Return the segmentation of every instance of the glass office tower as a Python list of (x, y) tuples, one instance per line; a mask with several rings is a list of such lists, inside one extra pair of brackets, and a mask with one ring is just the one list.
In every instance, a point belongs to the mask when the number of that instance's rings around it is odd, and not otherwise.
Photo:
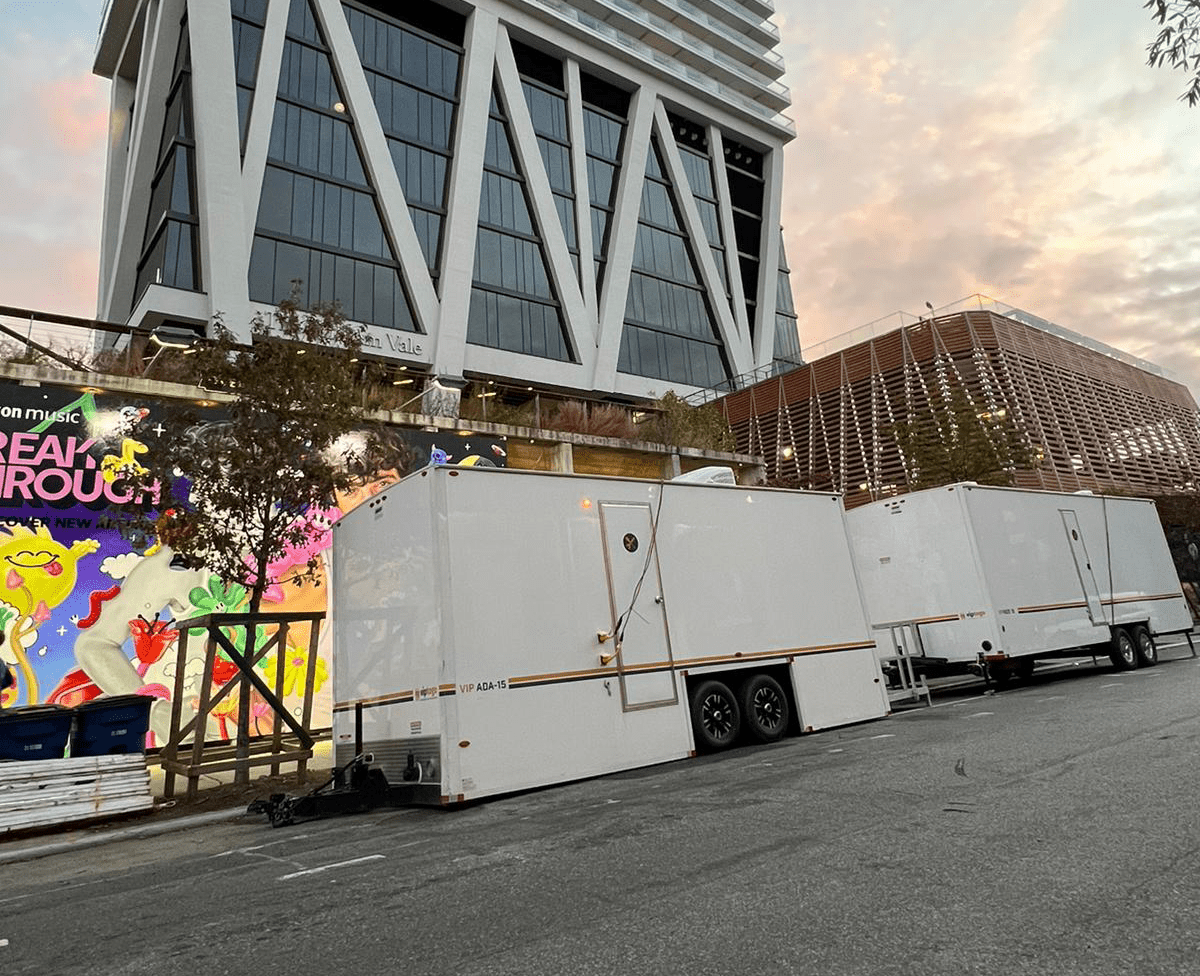
[(112, 80), (111, 128), (97, 315), (149, 328), (165, 323), (202, 332), (216, 316), (248, 339), (250, 319), (297, 289), (304, 303), (337, 302), (348, 317), (367, 326), (373, 353), (449, 385), (478, 376), (629, 399), (729, 385), (743, 374), (801, 361), (780, 228), (783, 146), (793, 137), (771, 0), (420, 0), (112, 0), (102, 26), (95, 71)]

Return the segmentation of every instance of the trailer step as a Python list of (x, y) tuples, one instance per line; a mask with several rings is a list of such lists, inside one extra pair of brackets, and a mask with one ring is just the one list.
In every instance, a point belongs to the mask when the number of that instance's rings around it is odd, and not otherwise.
[(889, 703), (894, 706), (907, 703), (920, 704), (923, 698), (926, 705), (932, 706), (931, 693), (924, 674), (918, 673), (914, 665), (914, 658), (925, 658), (918, 622), (914, 621), (905, 621), (879, 625), (874, 629), (888, 632), (888, 642), (883, 648), (892, 652), (880, 655), (881, 666), (894, 683), (888, 687)]

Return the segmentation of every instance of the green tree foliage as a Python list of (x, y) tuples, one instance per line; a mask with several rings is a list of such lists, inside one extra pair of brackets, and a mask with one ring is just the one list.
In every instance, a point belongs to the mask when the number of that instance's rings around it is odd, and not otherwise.
[[(290, 550), (304, 552), (327, 526), (313, 515), (333, 505), (336, 495), (377, 470), (403, 467), (403, 459), (383, 456), (387, 442), (362, 416), (358, 358), (364, 330), (350, 326), (334, 307), (303, 311), (295, 301), (284, 301), (273, 314), (254, 318), (251, 344), (243, 345), (218, 321), (212, 338), (187, 357), (200, 385), (222, 401), (216, 410), (179, 409), (162, 419), (162, 431), (119, 477), (145, 501), (124, 506), (117, 513), (128, 535), (155, 536), (193, 566), (206, 566), (229, 582), (243, 584), (249, 593), (249, 612), (257, 612), (265, 589), (275, 582), (269, 568)], [(289, 568), (289, 581), (307, 575)], [(318, 568), (315, 555), (308, 562), (308, 574)]]
[(1034, 467), (1034, 454), (1010, 419), (1006, 415), (980, 413), (958, 388), (947, 397), (934, 398), (925, 410), (909, 417), (907, 421), (892, 428), (892, 433), (903, 456), (911, 485), (915, 489), (967, 481), (993, 485), (1013, 485), (1016, 469)]
[(1151, 10), (1153, 18), (1161, 27), (1154, 41), (1147, 48), (1149, 65), (1154, 67), (1166, 66), (1191, 73), (1190, 81), (1179, 99), (1194, 108), (1200, 101), (1200, 0), (1146, 0), (1144, 7)]

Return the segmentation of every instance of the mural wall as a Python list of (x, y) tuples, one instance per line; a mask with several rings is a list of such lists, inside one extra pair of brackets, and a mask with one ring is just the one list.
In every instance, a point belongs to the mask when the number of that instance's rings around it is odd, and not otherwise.
[[(16, 675), (16, 684), (2, 693), (3, 707), (47, 703), (73, 706), (106, 693), (142, 693), (164, 701), (152, 714), (152, 729), (163, 735), (162, 718), (175, 686), (177, 622), (206, 612), (239, 611), (249, 602), (246, 589), (211, 572), (181, 568), (155, 539), (124, 539), (107, 512), (123, 499), (117, 479), (121, 471), (153, 452), (169, 402), (90, 389), (29, 385), (0, 381), (0, 625), (5, 637), (0, 654)], [(294, 567), (303, 568), (315, 554), (321, 566), (317, 579), (272, 586), (264, 596), (263, 612), (328, 611), (324, 575), (332, 525), (340, 516), (407, 473), (393, 469), (366, 478), (322, 511), (307, 513), (324, 529), (304, 551), (290, 552), (271, 572), (287, 580)], [(429, 462), (504, 465), (504, 440), (431, 431), (403, 430), (402, 435), (412, 448), (413, 469)], [(330, 725), (332, 664), (327, 620), (320, 638), (314, 681), (314, 728)], [(285, 701), (299, 712), (308, 662), (303, 644), (285, 654)], [(190, 640), (184, 688), (193, 708), (203, 661), (204, 641)], [(230, 694), (222, 703), (209, 737), (230, 738), (236, 730), (237, 698)], [(231, 661), (219, 660), (213, 684), (221, 685), (237, 672)], [(273, 654), (263, 668), (265, 680), (273, 686), (276, 666)], [(263, 710), (251, 710), (257, 725)]]

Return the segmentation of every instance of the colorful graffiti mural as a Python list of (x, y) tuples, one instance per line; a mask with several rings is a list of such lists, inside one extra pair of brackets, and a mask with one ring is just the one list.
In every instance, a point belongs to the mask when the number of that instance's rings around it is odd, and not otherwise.
[[(2, 706), (48, 703), (76, 705), (102, 694), (142, 693), (158, 699), (151, 713), (151, 732), (162, 740), (169, 725), (169, 701), (175, 685), (177, 622), (207, 612), (238, 611), (248, 602), (245, 588), (206, 571), (182, 569), (155, 539), (126, 539), (106, 512), (124, 499), (118, 475), (152, 452), (171, 401), (74, 388), (0, 382), (0, 628), (6, 636), (0, 651), (17, 680), (0, 694)], [(311, 543), (270, 565), (272, 577), (288, 581), (291, 569), (318, 562), (317, 578), (275, 584), (265, 594), (263, 611), (300, 612), (327, 611), (324, 566), (332, 525), (340, 516), (407, 473), (394, 468), (365, 476), (353, 490), (304, 515), (315, 525)], [(411, 448), (412, 469), (429, 462), (504, 465), (504, 440), (421, 430), (396, 431)], [(330, 627), (322, 627), (314, 680), (316, 727), (329, 724)], [(284, 658), (285, 701), (297, 705), (304, 694), (307, 650), (292, 648)], [(183, 688), (190, 697), (198, 696), (204, 641), (190, 641)], [(234, 695), (207, 734), (226, 739), (238, 712)], [(222, 684), (234, 674), (230, 662), (219, 662), (213, 683)], [(267, 681), (275, 682), (275, 658), (262, 664)]]

